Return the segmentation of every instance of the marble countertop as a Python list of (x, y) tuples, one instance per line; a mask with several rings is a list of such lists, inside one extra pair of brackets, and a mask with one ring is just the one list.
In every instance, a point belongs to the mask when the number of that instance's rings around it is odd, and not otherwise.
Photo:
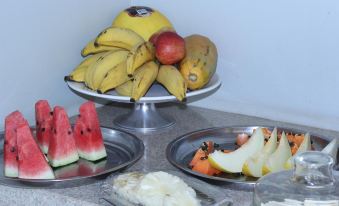
[[(299, 129), (330, 138), (339, 136), (339, 132), (326, 130), (281, 122), (255, 117), (229, 113), (173, 103), (174, 104), (162, 104), (158, 105), (159, 112), (172, 116), (176, 120), (176, 125), (169, 129), (148, 133), (143, 133), (131, 132), (144, 141), (145, 147), (144, 156), (135, 164), (127, 169), (127, 171), (140, 170), (146, 171), (163, 170), (178, 170), (167, 161), (165, 154), (165, 148), (170, 141), (179, 136), (196, 130), (213, 127), (228, 126), (264, 125)], [(0, 205), (68, 205), (80, 205), (87, 206), (104, 204), (100, 200), (99, 190), (103, 180), (91, 184), (77, 187), (58, 189), (18, 188), (0, 185)], [(126, 104), (112, 104), (105, 106), (99, 107), (98, 110), (101, 126), (113, 127), (112, 120), (118, 115), (126, 113), (130, 110), (132, 105)], [(235, 206), (239, 205), (244, 206), (251, 205), (252, 197), (252, 192), (248, 191), (239, 191), (222, 186), (220, 189), (224, 192), (225, 196), (231, 197)], [(74, 117), (70, 119), (74, 122)]]

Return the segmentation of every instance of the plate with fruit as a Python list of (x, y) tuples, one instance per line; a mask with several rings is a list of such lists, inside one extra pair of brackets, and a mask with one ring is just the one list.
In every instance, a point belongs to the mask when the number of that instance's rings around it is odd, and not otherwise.
[(27, 121), (19, 111), (15, 111), (9, 114), (5, 119), (5, 131), (0, 134), (0, 141), (4, 147), (0, 149), (0, 157), (3, 161), (0, 162), (0, 183), (13, 186), (25, 187), (68, 187), (75, 186), (92, 182), (97, 179), (103, 178), (113, 172), (131, 165), (143, 156), (144, 146), (142, 141), (133, 135), (122, 131), (109, 128), (101, 127), (99, 121), (94, 103), (89, 101), (82, 104), (79, 109), (79, 114), (74, 125), (71, 126), (66, 110), (60, 106), (56, 106), (52, 110), (47, 100), (39, 100), (35, 105), (36, 126), (31, 128)]
[(133, 6), (122, 11), (117, 15), (110, 26), (101, 31), (82, 48), (81, 54), (84, 59), (65, 77), (65, 81), (72, 90), (88, 95), (120, 102), (127, 102), (156, 103), (176, 100), (183, 101), (190, 97), (214, 91), (222, 84), (216, 73), (218, 54), (216, 45), (208, 37), (198, 34), (194, 34), (184, 37), (177, 33), (171, 22), (160, 12), (148, 7), (138, 6)]
[(167, 147), (166, 152), (167, 158), (171, 164), (187, 173), (209, 180), (213, 182), (225, 184), (230, 183), (234, 183), (240, 187), (254, 185), (259, 178), (269, 173), (289, 169), (293, 169), (293, 159), (296, 154), (310, 150), (322, 151), (330, 154), (336, 160), (339, 142), (336, 138), (330, 141), (326, 138), (311, 134), (306, 131), (294, 130), (296, 129), (252, 126), (240, 127), (235, 127), (213, 128), (196, 131), (179, 137), (171, 142)]

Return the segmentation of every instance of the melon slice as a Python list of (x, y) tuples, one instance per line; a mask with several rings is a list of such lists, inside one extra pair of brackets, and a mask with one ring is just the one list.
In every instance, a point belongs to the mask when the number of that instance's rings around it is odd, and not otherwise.
[(80, 114), (76, 121), (74, 129), (74, 135), (78, 151), (80, 157), (91, 161), (95, 161), (103, 158), (107, 156), (100, 127), (99, 122), (97, 115), (95, 106), (93, 102), (86, 102), (80, 106)]
[(274, 153), (272, 153), (265, 163), (262, 171), (264, 175), (271, 172), (277, 172), (281, 171), (285, 169), (284, 166), (286, 162), (292, 155), (291, 150), (289, 145), (288, 140), (284, 132), (283, 132), (280, 139), (279, 144), (277, 148)]
[(42, 151), (47, 155), (48, 151), (49, 140), (52, 134), (52, 130), (53, 118), (50, 106), (47, 100), (40, 100), (35, 104), (35, 108), (36, 128), (36, 133), (37, 141)]
[(324, 150), (320, 151), (330, 155), (333, 158), (335, 165), (337, 161), (337, 157), (338, 147), (339, 143), (338, 138), (334, 138), (334, 140), (333, 138), (329, 144), (328, 142), (328, 145), (324, 148), (322, 149)]
[(22, 115), (19, 111), (14, 111), (5, 118), (5, 129), (4, 152), (4, 172), (5, 176), (10, 177), (18, 177), (18, 170), (17, 151), (17, 136), (16, 129), (18, 125), (23, 123), (26, 121)]
[(55, 106), (53, 113), (53, 133), (49, 142), (49, 147), (47, 156), (50, 162), (53, 167), (57, 167), (69, 164), (74, 162), (78, 160), (79, 158), (72, 130), (66, 111), (60, 106)]
[(243, 174), (254, 177), (263, 177), (262, 168), (266, 161), (272, 153), (276, 150), (277, 146), (277, 128), (274, 128), (268, 141), (265, 145), (263, 149), (263, 150), (248, 158), (245, 162), (242, 169)]
[(48, 164), (43, 153), (41, 151), (38, 145), (35, 141), (32, 134), (27, 122), (22, 124), (17, 127), (17, 133), (18, 155), (18, 163), (19, 173), (18, 177), (25, 179), (55, 179), (53, 172), (51, 168)]
[(246, 160), (250, 157), (263, 149), (264, 145), (264, 136), (262, 130), (263, 129), (257, 129), (248, 141), (239, 148), (236, 150), (228, 153), (224, 153), (220, 151), (215, 151), (208, 156), (208, 160), (214, 168), (215, 168), (222, 171), (232, 173), (240, 173)]

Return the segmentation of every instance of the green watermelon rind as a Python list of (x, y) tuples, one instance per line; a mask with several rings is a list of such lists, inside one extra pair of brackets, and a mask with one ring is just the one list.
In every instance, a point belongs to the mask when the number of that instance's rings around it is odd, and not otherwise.
[(78, 148), (78, 153), (81, 158), (92, 161), (96, 161), (104, 158), (107, 157), (107, 154), (104, 146), (102, 149), (93, 151), (91, 152), (86, 152), (79, 149)]
[(49, 160), (50, 165), (53, 167), (57, 167), (64, 166), (70, 164), (79, 160), (79, 156), (77, 152), (72, 153), (74, 154), (67, 155), (67, 158), (63, 158), (57, 159), (53, 158), (48, 155), (47, 156), (47, 157)]
[(4, 172), (6, 177), (18, 177), (18, 169), (17, 167), (5, 166), (4, 168)]

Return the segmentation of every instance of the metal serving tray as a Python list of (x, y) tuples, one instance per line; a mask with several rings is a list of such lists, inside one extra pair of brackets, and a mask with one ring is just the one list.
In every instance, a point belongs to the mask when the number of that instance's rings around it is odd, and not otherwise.
[[(219, 176), (209, 176), (191, 170), (188, 166), (195, 152), (204, 141), (212, 141), (220, 145), (220, 149), (228, 149), (233, 150), (237, 147), (235, 145), (237, 134), (245, 133), (251, 135), (254, 129), (259, 127), (257, 126), (234, 126), (236, 127), (213, 128), (205, 129), (189, 133), (177, 138), (168, 144), (166, 151), (167, 160), (176, 167), (184, 171), (185, 172), (208, 181), (215, 184), (228, 186), (234, 188), (247, 190), (248, 189), (252, 189), (258, 178), (248, 177), (240, 173), (234, 174), (223, 173)], [(310, 134), (315, 150), (321, 150), (330, 142), (324, 138)], [(283, 131), (296, 134), (307, 133), (304, 131), (286, 128), (278, 128), (278, 132)], [(273, 127), (260, 126), (268, 128), (272, 131)]]
[[(134, 135), (119, 130), (101, 127), (101, 129), (107, 154), (107, 158), (94, 162), (88, 161), (80, 158), (76, 163), (57, 168), (53, 168), (56, 179), (51, 180), (43, 179), (42, 180), (36, 179), (22, 179), (5, 177), (3, 173), (4, 172), (3, 165), (3, 146), (0, 150), (0, 184), (18, 187), (47, 187), (60, 188), (77, 186), (91, 183), (99, 179), (102, 179), (111, 173), (130, 166), (142, 157), (144, 150), (143, 142)], [(4, 133), (0, 133), (0, 144), (3, 145), (4, 137)], [(34, 129), (31, 130), (35, 133)]]

